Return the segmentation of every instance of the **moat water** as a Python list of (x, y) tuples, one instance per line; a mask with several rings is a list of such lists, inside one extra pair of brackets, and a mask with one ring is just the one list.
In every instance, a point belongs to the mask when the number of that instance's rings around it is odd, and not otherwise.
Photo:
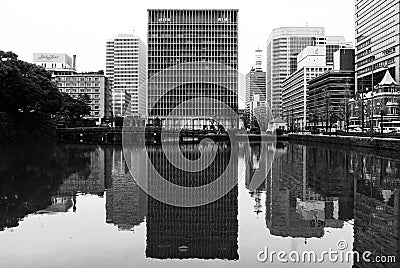
[[(18, 145), (0, 147), (0, 267), (167, 267), (242, 267), (249, 265), (268, 267), (319, 267), (397, 267), (395, 263), (377, 264), (375, 258), (392, 256), (400, 261), (400, 209), (399, 205), (400, 157), (391, 152), (323, 145), (287, 143), (267, 144), (252, 143), (249, 147), (243, 144), (229, 145), (215, 144), (218, 162), (210, 168), (217, 175), (224, 169), (228, 158), (232, 161), (227, 174), (239, 182), (224, 195), (214, 202), (193, 208), (168, 205), (146, 194), (135, 180), (135, 168), (128, 164), (122, 148), (118, 146), (73, 145)], [(330, 260), (327, 256), (324, 261), (296, 262), (286, 257), (287, 262), (277, 258), (265, 260), (265, 256), (273, 252), (314, 252), (318, 258), (330, 250), (338, 251), (338, 256), (343, 256), (343, 252), (371, 252), (370, 263), (363, 260)], [(164, 168), (165, 163), (154, 152), (152, 162), (160, 174), (184, 183), (205, 175), (184, 173)], [(268, 167), (262, 154), (264, 149), (274, 157), (271, 170), (267, 170), (261, 181), (254, 183), (254, 173)], [(133, 148), (133, 164), (150, 148)], [(184, 145), (183, 152), (196, 151), (200, 145)], [(139, 175), (141, 180), (153, 176), (144, 172)]]

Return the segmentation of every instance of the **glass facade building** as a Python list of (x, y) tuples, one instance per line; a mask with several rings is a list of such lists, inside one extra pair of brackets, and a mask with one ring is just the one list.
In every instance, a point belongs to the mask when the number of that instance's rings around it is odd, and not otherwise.
[(356, 87), (358, 91), (370, 91), (372, 85), (376, 86), (379, 81), (384, 77), (387, 68), (396, 81), (400, 80), (399, 38), (400, 0), (355, 0), (356, 57)]
[(151, 125), (157, 117), (161, 120), (163, 127), (169, 129), (186, 127), (190, 124), (190, 128), (201, 128), (212, 119), (222, 124), (226, 128), (236, 128), (238, 123), (233, 113), (237, 113), (238, 107), (238, 10), (175, 10), (166, 9), (162, 10), (148, 10), (148, 121)]

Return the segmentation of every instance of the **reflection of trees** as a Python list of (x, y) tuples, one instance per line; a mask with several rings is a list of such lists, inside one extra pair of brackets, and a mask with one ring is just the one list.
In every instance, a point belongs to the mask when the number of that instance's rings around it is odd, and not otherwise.
[(73, 173), (87, 166), (90, 160), (87, 153), (89, 149), (79, 148), (66, 150), (64, 147), (56, 147), (52, 145), (29, 145), (25, 144), (20, 146), (5, 147), (0, 150), (0, 229), (17, 226), (19, 220), (26, 215), (45, 208), (51, 204), (51, 198), (57, 191), (63, 180)]

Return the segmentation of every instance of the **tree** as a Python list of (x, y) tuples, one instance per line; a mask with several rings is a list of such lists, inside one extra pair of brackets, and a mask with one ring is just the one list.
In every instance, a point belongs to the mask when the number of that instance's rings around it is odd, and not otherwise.
[(79, 100), (89, 105), (91, 103), (91, 99), (89, 95), (86, 93), (79, 95), (78, 100)]
[(63, 93), (62, 96), (62, 106), (60, 109), (57, 113), (56, 118), (56, 122), (61, 123), (61, 122), (71, 126), (75, 126), (80, 123), (80, 122), (84, 116), (89, 115), (91, 110), (89, 105), (88, 105), (84, 102), (80, 100), (72, 98), (70, 95)]
[(54, 114), (59, 110), (62, 105), (62, 97), (56, 85), (51, 80), (51, 74), (43, 68), (36, 65), (19, 60), (17, 55), (11, 52), (0, 51), (0, 111), (7, 112), (41, 113), (48, 114)]

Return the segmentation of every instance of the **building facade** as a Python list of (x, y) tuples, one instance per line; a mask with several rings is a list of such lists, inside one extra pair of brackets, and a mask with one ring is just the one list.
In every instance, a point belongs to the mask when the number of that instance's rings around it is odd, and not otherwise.
[[(164, 128), (179, 128), (189, 125), (193, 127), (203, 127), (213, 118), (227, 128), (237, 128), (238, 121), (223, 107), (228, 107), (237, 114), (238, 104), (238, 10), (223, 9), (213, 10), (176, 10), (165, 9), (161, 10), (148, 10), (148, 111), (149, 121), (151, 125), (158, 116)], [(205, 99), (202, 103), (195, 100), (200, 97)]]
[(381, 81), (385, 74), (387, 68), (397, 82), (400, 78), (400, 52), (399, 48), (400, 26), (400, 0), (355, 0), (355, 7), (356, 63), (355, 72), (356, 70), (356, 84), (357, 91), (364, 92), (369, 91)]
[(297, 56), (298, 70), (284, 80), (282, 84), (283, 117), (288, 123), (289, 128), (292, 130), (305, 130), (307, 127), (307, 111), (308, 81), (334, 68), (332, 65), (326, 65), (326, 48), (323, 46), (310, 46), (312, 47), (307, 47)]
[(76, 99), (80, 99), (84, 96), (89, 97), (90, 101), (88, 104), (91, 109), (90, 115), (89, 115), (84, 118), (98, 120), (99, 123), (102, 118), (108, 119), (112, 116), (111, 101), (111, 93), (110, 86), (107, 79), (102, 72), (97, 73), (77, 73), (70, 75), (55, 75), (53, 78), (61, 92), (66, 93)]
[(77, 73), (76, 68), (76, 56), (71, 57), (63, 53), (33, 53), (33, 63), (43, 67), (48, 71), (52, 73), (52, 79), (56, 84), (61, 93), (65, 93), (76, 99), (86, 99), (90, 102), (87, 103), (91, 109), (90, 115), (83, 118), (96, 120), (100, 125), (101, 119), (108, 119), (112, 116), (111, 103), (111, 90), (109, 80), (104, 75), (103, 71), (83, 73)]
[[(146, 61), (147, 57), (146, 52), (146, 47), (144, 43), (139, 37), (132, 34), (120, 34), (113, 39), (107, 40), (106, 45), (106, 70), (105, 75), (109, 78), (112, 90), (113, 100), (113, 114), (116, 116), (131, 116), (129, 115), (145, 117), (146, 115), (147, 90), (146, 85), (146, 73), (147, 75)], [(126, 106), (125, 101), (130, 100), (130, 104)], [(124, 96), (128, 94), (130, 96)]]
[(330, 126), (342, 129), (345, 129), (346, 123), (348, 126), (349, 122), (350, 110), (349, 101), (354, 95), (355, 88), (354, 77), (354, 71), (350, 70), (332, 70), (308, 81), (307, 108), (307, 119), (311, 128), (325, 129)]
[(76, 72), (76, 55), (70, 56), (64, 53), (33, 53), (33, 63), (42, 67), (43, 67), (54, 75), (60, 74), (61, 75), (72, 74)]
[(252, 68), (250, 72), (246, 75), (246, 93), (245, 97), (246, 109), (246, 113), (250, 114), (253, 113), (252, 104), (252, 102), (256, 100), (255, 99), (255, 98), (257, 94), (257, 101), (262, 101), (266, 102), (266, 73), (261, 70), (258, 70), (254, 68)]
[(391, 124), (398, 124), (394, 127), (400, 127), (400, 87), (399, 83), (395, 81), (391, 75), (389, 70), (387, 70), (382, 80), (375, 86), (373, 90), (365, 93), (358, 92), (355, 97), (349, 100), (350, 112), (350, 124), (352, 128), (355, 127), (365, 130), (371, 129), (375, 131), (381, 131), (381, 124), (382, 124), (389, 129)]
[(282, 84), (285, 79), (292, 74), (297, 71), (297, 56), (302, 50), (308, 46), (325, 46), (327, 51), (326, 56), (326, 65), (333, 65), (333, 53), (340, 48), (351, 47), (351, 44), (345, 42), (344, 38), (339, 36), (326, 36), (324, 27), (284, 27), (280, 28), (274, 29), (270, 35), (267, 42), (266, 69), (267, 99), (268, 103), (271, 108), (273, 116), (276, 117), (282, 116)]

